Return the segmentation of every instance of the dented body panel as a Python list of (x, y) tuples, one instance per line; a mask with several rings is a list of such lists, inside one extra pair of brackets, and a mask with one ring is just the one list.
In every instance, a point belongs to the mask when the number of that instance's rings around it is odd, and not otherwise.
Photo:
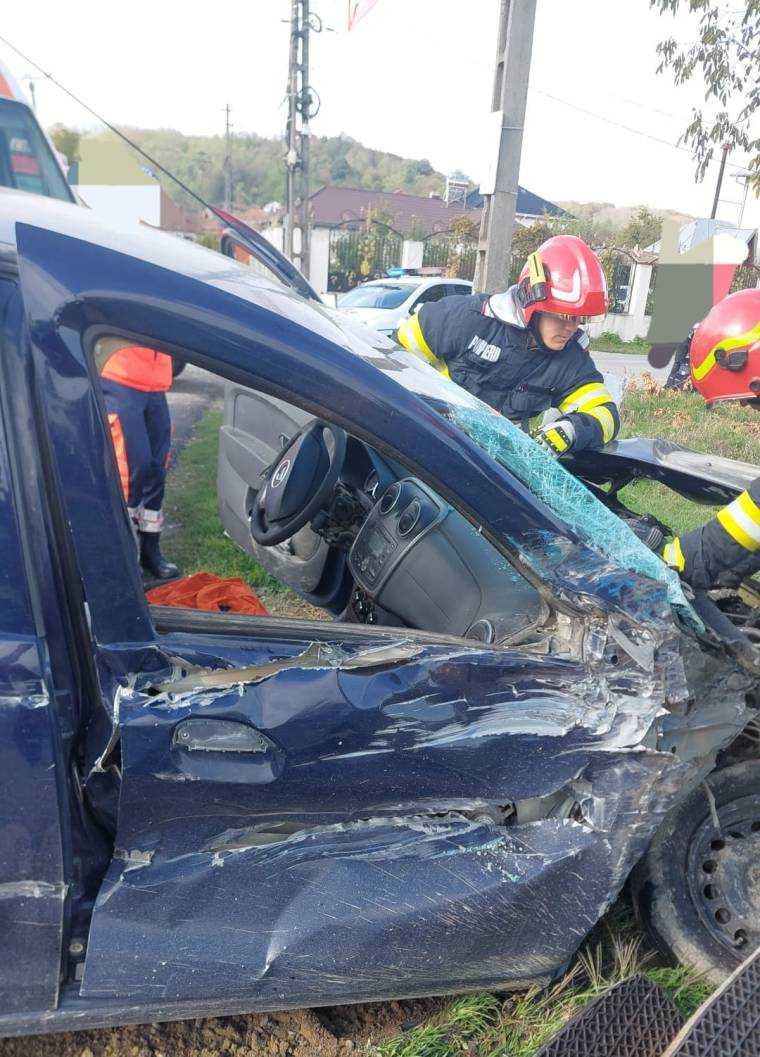
[[(44, 691), (31, 677), (7, 722), (16, 733), (27, 709), (52, 725), (51, 743), (37, 757), (23, 737), (3, 762), (57, 793), (37, 822), (51, 838), (39, 869), (31, 865), (0, 886), (24, 916), (33, 896), (56, 924), (57, 951), (45, 953), (45, 994), (22, 987), (23, 1004), (13, 1006), (0, 980), (0, 1032), (7, 1034), (130, 1021), (543, 983), (558, 974), (619, 892), (668, 810), (712, 769), (717, 754), (746, 726), (751, 681), (693, 615), (674, 577), (622, 527), (594, 546), (595, 498), (568, 482), (560, 505), (550, 493), (557, 465), (509, 462), (520, 445), (474, 408), (468, 431), (393, 376), (411, 369), (401, 360), (378, 372), (374, 350), (357, 348), (328, 314), (257, 280), (246, 270), (181, 242), (147, 233), (118, 237), (81, 211), (25, 204), (12, 235), (21, 273), (12, 280), (22, 312), (4, 318), (3, 355), (16, 387), (13, 412), (2, 410), (29, 459), (40, 453), (40, 549), (55, 555), (61, 588), (39, 612), (46, 636), (58, 612), (77, 664), (79, 704), (66, 710), (58, 674), (46, 684), (59, 709), (29, 707)], [(408, 629), (149, 611), (144, 595), (89, 349), (102, 333), (117, 333), (182, 355), (233, 380), (329, 417), (435, 489), (493, 548), (495, 562), (515, 567), (542, 597), (542, 622), (513, 643), (494, 646)], [(15, 795), (31, 813), (31, 790), (12, 786), (2, 810), (11, 812)], [(18, 936), (13, 947), (31, 981), (36, 963)], [(4, 553), (24, 549), (9, 536)]]

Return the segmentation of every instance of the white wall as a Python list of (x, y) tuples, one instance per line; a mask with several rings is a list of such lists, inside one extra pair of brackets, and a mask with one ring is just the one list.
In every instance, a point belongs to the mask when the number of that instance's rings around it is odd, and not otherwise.
[(269, 242), (282, 252), (284, 245), (284, 231), (282, 226), (274, 226), (263, 229), (262, 234)]
[(321, 227), (313, 227), (311, 231), (309, 262), (310, 269), (309, 280), (314, 289), (321, 295), (326, 294), (328, 285), (330, 229)]
[(629, 341), (637, 337), (645, 338), (648, 332), (651, 317), (645, 314), (652, 269), (652, 265), (636, 263), (633, 267), (630, 292), (628, 298), (628, 311), (624, 313), (610, 313), (605, 316), (603, 321), (589, 323), (588, 330), (593, 339), (603, 332), (613, 332), (624, 340)]
[(161, 193), (160, 184), (149, 185), (75, 185), (75, 189), (90, 208), (95, 212), (113, 223), (122, 224), (126, 222), (144, 222), (159, 228), (161, 221)]

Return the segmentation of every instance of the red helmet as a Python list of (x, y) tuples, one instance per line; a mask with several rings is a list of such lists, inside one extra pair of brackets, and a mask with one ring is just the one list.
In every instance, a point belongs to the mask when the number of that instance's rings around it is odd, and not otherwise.
[(747, 289), (727, 296), (716, 304), (696, 329), (690, 345), (691, 372), (694, 386), (709, 404), (720, 401), (760, 398), (760, 289)]
[(518, 297), (527, 324), (536, 311), (544, 311), (563, 315), (584, 316), (597, 316), (606, 314), (608, 302), (605, 276), (597, 256), (585, 242), (576, 236), (562, 235), (550, 238), (529, 256), (518, 281)]

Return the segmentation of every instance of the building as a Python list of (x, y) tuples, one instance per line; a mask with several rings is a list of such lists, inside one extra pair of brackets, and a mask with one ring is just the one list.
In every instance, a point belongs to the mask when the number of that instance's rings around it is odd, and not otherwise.
[[(589, 326), (593, 338), (603, 332), (612, 332), (625, 340), (647, 337), (650, 326), (657, 267), (661, 245), (659, 241), (644, 250), (620, 251), (615, 266), (613, 280), (610, 284), (610, 310), (602, 322), (594, 322)], [(716, 235), (727, 234), (746, 244), (747, 256), (735, 276), (741, 287), (760, 285), (758, 229), (739, 228), (726, 221), (704, 218), (696, 218), (683, 225), (679, 232), (679, 252), (686, 253)]]
[[(679, 233), (679, 253), (685, 253), (717, 234), (727, 234), (744, 242), (747, 246), (747, 256), (745, 264), (760, 265), (760, 248), (757, 229), (747, 228), (739, 228), (727, 221), (718, 219), (696, 218), (683, 226)], [(660, 247), (660, 241), (647, 248), (654, 253), (659, 255)]]
[(87, 206), (116, 224), (127, 222), (143, 223), (179, 234), (194, 235), (199, 231), (200, 212), (178, 205), (163, 189), (155, 174), (116, 136), (109, 134), (100, 136), (83, 136), (79, 145), (80, 159), (69, 168), (68, 177)]
[[(320, 293), (337, 292), (376, 273), (383, 274), (389, 265), (437, 273), (445, 272), (450, 262), (451, 243), (462, 237), (457, 222), (469, 221), (470, 232), (477, 236), (482, 213), (482, 198), (474, 191), (448, 202), (439, 195), (421, 196), (398, 191), (390, 192), (325, 185), (310, 197), (312, 225), (310, 247), (310, 281)], [(527, 226), (537, 220), (568, 215), (560, 207), (520, 187), (517, 204), (517, 221)], [(371, 263), (361, 259), (364, 251), (359, 247), (361, 229), (374, 222), (376, 230), (384, 232), (383, 243)], [(473, 278), (477, 242), (471, 236), (469, 245), (458, 247), (460, 269), (455, 273), (464, 278)], [(263, 232), (281, 250), (283, 245), (283, 227), (276, 225)], [(351, 256), (352, 242), (357, 244), (352, 267), (345, 267), (345, 259)]]

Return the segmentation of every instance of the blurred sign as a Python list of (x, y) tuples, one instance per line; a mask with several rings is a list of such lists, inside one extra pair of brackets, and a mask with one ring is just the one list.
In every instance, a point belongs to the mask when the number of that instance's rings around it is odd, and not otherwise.
[(686, 336), (693, 325), (701, 321), (715, 304), (728, 294), (736, 268), (747, 258), (747, 245), (743, 240), (725, 231), (720, 231), (682, 253), (679, 244), (679, 224), (672, 220), (664, 220), (655, 283), (653, 311), (647, 338), (651, 345), (648, 362), (655, 368), (664, 367), (670, 362), (676, 347)]
[(348, 30), (350, 31), (360, 19), (364, 17), (376, 4), (378, 0), (349, 0), (348, 5)]

